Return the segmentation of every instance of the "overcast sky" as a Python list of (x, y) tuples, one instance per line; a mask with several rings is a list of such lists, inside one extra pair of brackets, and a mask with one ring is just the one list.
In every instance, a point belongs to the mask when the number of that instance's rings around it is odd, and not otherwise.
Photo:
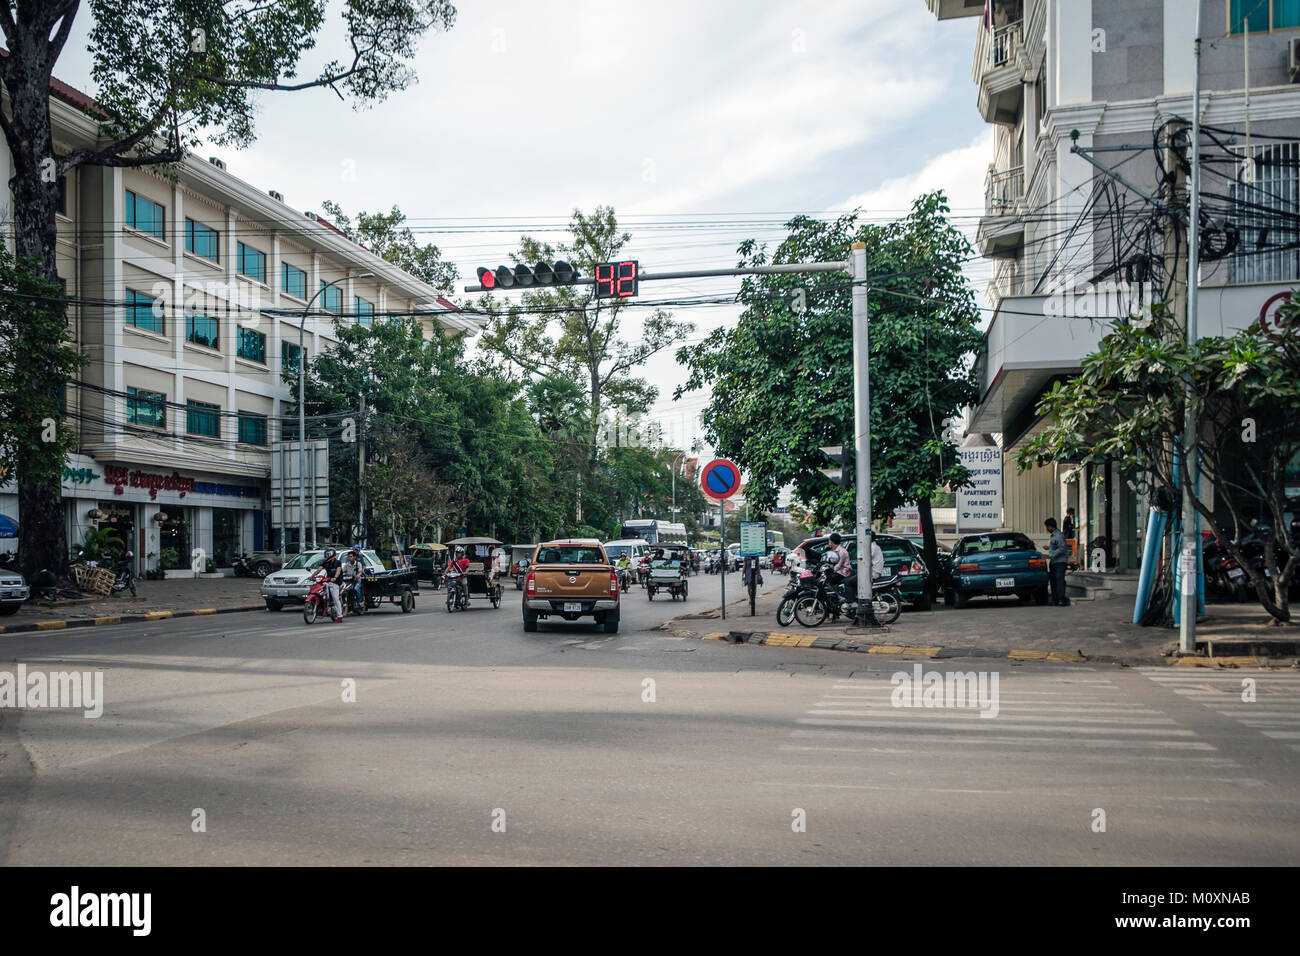
[[(576, 0), (467, 2), (450, 32), (427, 35), (414, 65), (420, 82), (375, 107), (356, 112), (329, 90), (268, 94), (258, 100), (258, 141), (245, 152), (215, 149), (233, 174), (262, 189), (279, 189), (293, 209), (316, 211), (327, 197), (351, 212), (400, 206), (418, 234), (438, 244), (470, 282), (477, 266), (504, 262), (524, 232), (555, 241), (573, 209), (612, 204), (633, 239), (626, 253), (650, 270), (734, 266), (737, 243), (750, 235), (779, 242), (782, 222), (795, 212), (821, 213), (862, 207), (873, 220), (900, 215), (919, 191), (943, 187), (963, 226), (982, 210), (985, 171), (992, 158), (991, 134), (977, 114), (970, 70), (977, 19), (937, 22), (922, 0), (781, 3), (758, 0), (663, 0), (653, 5)], [(662, 390), (656, 410), (675, 445), (691, 442), (705, 395), (670, 401), (684, 373), (666, 353), (646, 369)], [(84, 46), (89, 14), (83, 5), (76, 31), (55, 72), (61, 79), (94, 93)], [(729, 294), (738, 279), (646, 283), (641, 295)], [(703, 331), (736, 318), (736, 308), (682, 309)], [(316, 52), (343, 59), (337, 4), (331, 4), (331, 27)], [(973, 278), (988, 277), (987, 266), (974, 266)]]

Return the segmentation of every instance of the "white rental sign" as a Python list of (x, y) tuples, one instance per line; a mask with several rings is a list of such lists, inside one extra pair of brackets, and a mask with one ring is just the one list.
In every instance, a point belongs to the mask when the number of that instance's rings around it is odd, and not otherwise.
[(1001, 528), (1003, 522), (1002, 477), (1002, 451), (996, 446), (976, 446), (958, 449), (959, 459), (972, 473), (972, 484), (956, 492), (957, 529), (959, 533), (974, 530), (985, 530)]

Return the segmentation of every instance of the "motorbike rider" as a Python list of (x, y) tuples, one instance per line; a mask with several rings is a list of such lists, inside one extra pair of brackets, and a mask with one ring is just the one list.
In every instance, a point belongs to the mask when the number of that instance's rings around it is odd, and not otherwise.
[(620, 579), (621, 587), (625, 588), (630, 580), (630, 576), (631, 562), (628, 554), (625, 552), (617, 559), (616, 568)]
[(359, 604), (364, 599), (360, 591), (360, 580), (364, 570), (364, 566), (361, 561), (361, 550), (359, 546), (354, 546), (348, 553), (346, 558), (341, 567), (341, 581), (344, 587), (354, 589), (353, 599)]
[(327, 596), (333, 611), (333, 623), (341, 623), (343, 619), (340, 584), (342, 569), (342, 564), (338, 559), (336, 551), (331, 548), (327, 548), (318, 571), (326, 579)]
[(465, 553), (464, 545), (457, 545), (455, 550), (454, 556), (448, 568), (457, 575), (456, 584), (462, 591), (464, 606), (469, 608), (469, 593), (465, 576), (469, 571), (471, 564)]

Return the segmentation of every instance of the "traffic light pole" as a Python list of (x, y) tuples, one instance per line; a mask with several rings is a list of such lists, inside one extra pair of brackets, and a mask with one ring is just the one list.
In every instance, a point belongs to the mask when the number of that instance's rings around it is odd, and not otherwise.
[[(742, 268), (661, 272), (641, 271), (637, 277), (639, 282), (688, 278), (700, 278), (774, 274), (796, 274), (852, 270), (849, 261), (777, 265)], [(576, 285), (590, 286), (595, 284), (595, 278), (586, 277), (555, 284), (517, 285), (506, 287), (487, 287), (480, 284), (463, 286), (466, 293), (489, 291), (516, 292)]]

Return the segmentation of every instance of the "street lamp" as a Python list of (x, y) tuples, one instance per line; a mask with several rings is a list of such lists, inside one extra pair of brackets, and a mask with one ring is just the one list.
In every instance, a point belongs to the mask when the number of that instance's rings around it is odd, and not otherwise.
[[(373, 278), (374, 273), (364, 273), (356, 276), (347, 276), (322, 284), (303, 309), (300, 325), (298, 392), (299, 422), (299, 552), (304, 551), (306, 534), (305, 509), (306, 500), (305, 489), (305, 463), (306, 459), (305, 440), (305, 323), (312, 306), (316, 300), (324, 291), (340, 282), (355, 278), (362, 279)], [(316, 548), (316, 521), (313, 513), (312, 532), (312, 548)]]

